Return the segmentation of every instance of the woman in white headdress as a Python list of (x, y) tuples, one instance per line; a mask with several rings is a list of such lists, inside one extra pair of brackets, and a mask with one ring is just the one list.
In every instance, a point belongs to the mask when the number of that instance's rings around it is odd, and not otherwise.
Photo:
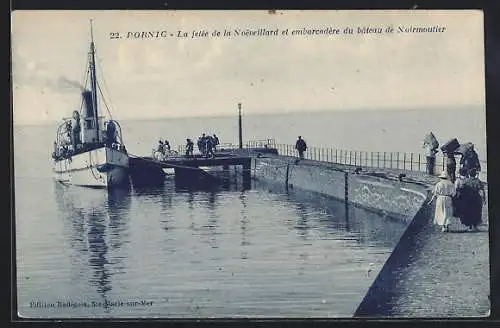
[(452, 199), (455, 194), (455, 186), (450, 180), (446, 172), (442, 172), (439, 176), (440, 180), (435, 186), (433, 191), (433, 195), (429, 203), (431, 203), (435, 198), (436, 200), (435, 214), (433, 223), (438, 225), (442, 228), (442, 232), (447, 232), (450, 222), (453, 217), (453, 206)]

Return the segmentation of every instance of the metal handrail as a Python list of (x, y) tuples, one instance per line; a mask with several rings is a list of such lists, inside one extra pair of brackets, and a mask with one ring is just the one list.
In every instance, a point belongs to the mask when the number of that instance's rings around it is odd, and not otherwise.
[[(358, 151), (332, 148), (316, 147), (312, 146), (307, 149), (304, 154), (305, 159), (352, 166), (375, 168), (386, 168), (407, 171), (426, 172), (427, 159), (425, 155), (421, 153), (409, 152), (378, 152)], [(294, 145), (288, 144), (277, 144), (275, 147), (280, 155), (297, 157), (298, 155)], [(446, 170), (446, 157), (442, 154), (436, 154), (435, 171)], [(480, 160), (481, 168), (480, 174), (487, 175), (487, 162), (484, 160)]]

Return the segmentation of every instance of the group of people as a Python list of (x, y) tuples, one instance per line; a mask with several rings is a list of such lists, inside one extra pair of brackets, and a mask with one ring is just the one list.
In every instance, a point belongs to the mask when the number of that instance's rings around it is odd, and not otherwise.
[[(480, 161), (472, 143), (470, 143), (463, 145), (465, 146), (461, 154), (460, 165), (468, 171), (474, 168), (477, 172), (481, 171)], [(436, 153), (439, 153), (438, 146), (439, 145), (435, 139), (430, 141), (424, 141), (424, 146), (426, 149), (427, 169), (427, 173), (434, 176), (436, 160)], [(455, 156), (457, 151), (448, 151), (442, 148), (442, 151), (445, 161), (446, 172), (452, 182), (454, 183), (456, 179), (456, 173), (457, 165)]]
[(170, 153), (171, 149), (169, 141), (166, 138), (164, 141), (160, 139), (158, 143), (157, 149), (156, 151), (163, 155), (166, 155)]
[(434, 223), (440, 226), (443, 232), (449, 231), (449, 226), (453, 218), (459, 218), (462, 224), (466, 226), (471, 230), (477, 231), (479, 226), (482, 222), (482, 209), (483, 205), (486, 201), (486, 197), (483, 183), (478, 179), (478, 170), (474, 167), (469, 169), (464, 165), (460, 168), (458, 178), (452, 183), (450, 173), (444, 171), (439, 175), (440, 181), (434, 186), (433, 195), (429, 203), (436, 199), (436, 206), (435, 210)]
[[(471, 169), (475, 169), (476, 172), (480, 172), (481, 168), (478, 156), (474, 149), (474, 145), (470, 145), (468, 149), (461, 154), (460, 165), (468, 173)], [(454, 183), (456, 179), (456, 171), (457, 165), (454, 152), (444, 152), (446, 160), (446, 172), (452, 182)]]
[[(483, 183), (479, 180), (478, 175), (481, 170), (480, 161), (472, 143), (468, 143), (460, 146), (457, 140), (453, 139), (446, 145), (441, 148), (445, 161), (445, 168), (439, 176), (440, 180), (434, 187), (433, 195), (429, 203), (436, 199), (436, 205), (434, 219), (434, 224), (440, 226), (443, 232), (449, 231), (449, 226), (453, 218), (458, 218), (462, 224), (466, 226), (471, 230), (477, 231), (479, 226), (482, 222), (482, 207), (486, 200), (485, 192)], [(424, 142), (424, 147), (426, 147), (427, 165), (427, 173), (434, 176), (435, 160), (435, 156), (438, 151), (439, 144), (431, 132), (426, 138)], [(460, 166), (457, 178), (456, 173), (457, 166), (456, 155), (460, 153), (461, 157), (459, 162)]]
[[(197, 141), (197, 146), (200, 153), (206, 158), (211, 157), (215, 157), (215, 153), (219, 144), (219, 139), (216, 134), (210, 135), (202, 134)], [(167, 139), (163, 140), (159, 139), (157, 148), (153, 150), (155, 151), (156, 157), (165, 158), (173, 153), (177, 154), (177, 152), (171, 150), (170, 142)], [(194, 157), (194, 142), (189, 138), (186, 139), (185, 156), (188, 157)]]
[[(450, 224), (453, 218), (458, 218), (462, 224), (466, 226), (473, 231), (477, 231), (479, 226), (482, 222), (482, 211), (483, 205), (486, 201), (486, 196), (483, 183), (479, 180), (478, 175), (481, 170), (480, 162), (473, 144), (469, 143), (462, 146), (460, 153), (461, 157), (459, 162), (460, 166), (458, 177), (456, 177), (456, 173), (457, 163), (455, 157), (457, 151), (447, 151), (446, 147), (441, 149), (445, 159), (445, 165), (446, 169), (439, 175), (440, 181), (434, 186), (433, 195), (429, 202), (430, 203), (436, 198), (436, 206), (434, 220), (434, 224), (440, 225), (442, 232), (448, 232)], [(431, 133), (424, 143), (427, 153), (427, 173), (434, 176), (435, 165), (436, 163), (435, 158), (439, 145)], [(304, 159), (304, 153), (307, 149), (307, 144), (301, 136), (298, 136), (295, 146), (300, 159)]]
[(168, 140), (166, 138), (165, 140), (159, 139), (158, 144), (156, 149), (154, 149), (154, 154), (157, 159), (163, 160), (167, 158), (168, 156), (172, 155), (172, 152), (170, 144)]
[[(211, 135), (207, 135), (204, 133), (197, 139), (197, 146), (200, 153), (205, 157), (215, 157), (215, 152), (217, 151), (217, 147), (220, 143), (219, 144), (219, 139), (216, 134)], [(190, 139), (187, 139), (186, 150), (186, 156), (193, 156), (193, 149), (194, 145)], [(189, 148), (189, 153), (188, 151)]]
[[(203, 156), (207, 158), (211, 157), (215, 157), (215, 153), (217, 150), (217, 146), (220, 144), (218, 136), (215, 134), (211, 135), (207, 135), (204, 133), (197, 139), (197, 147), (199, 151)], [(188, 157), (193, 157), (194, 147), (194, 142), (189, 138), (186, 139), (185, 156)]]

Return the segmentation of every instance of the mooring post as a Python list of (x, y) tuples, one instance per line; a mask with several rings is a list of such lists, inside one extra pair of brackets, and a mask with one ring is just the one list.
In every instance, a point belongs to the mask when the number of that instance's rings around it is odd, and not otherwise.
[(242, 146), (243, 143), (242, 138), (242, 123), (241, 108), (242, 104), (240, 103), (238, 103), (238, 107), (239, 119), (238, 124), (239, 122), (239, 147), (240, 149), (244, 148)]

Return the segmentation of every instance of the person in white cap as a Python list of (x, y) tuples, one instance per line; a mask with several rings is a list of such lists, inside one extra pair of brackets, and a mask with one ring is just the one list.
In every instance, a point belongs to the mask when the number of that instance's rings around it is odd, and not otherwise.
[(456, 192), (454, 184), (450, 180), (446, 172), (442, 172), (439, 176), (440, 180), (435, 186), (433, 191), (433, 195), (429, 202), (430, 204), (435, 198), (436, 200), (435, 214), (433, 223), (439, 225), (444, 233), (445, 232), (449, 231), (449, 225), (451, 220), (453, 216), (453, 205), (452, 200)]

